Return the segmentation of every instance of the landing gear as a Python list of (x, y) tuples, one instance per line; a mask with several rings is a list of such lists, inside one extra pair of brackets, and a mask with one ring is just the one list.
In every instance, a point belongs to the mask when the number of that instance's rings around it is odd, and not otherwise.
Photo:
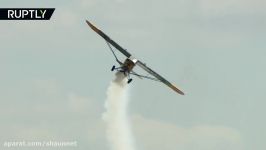
[(131, 79), (128, 79), (127, 83), (130, 84), (128, 83), (132, 82), (133, 79), (129, 78)]
[(112, 66), (111, 71), (114, 71), (115, 70), (115, 66)]
[(111, 69), (111, 71), (115, 71), (114, 70), (124, 73), (125, 77), (127, 77), (128, 81), (127, 82), (128, 84), (132, 82), (132, 80), (134, 79), (130, 78), (130, 73), (125, 70), (128, 69), (124, 67), (126, 66), (122, 66), (117, 68), (113, 65)]

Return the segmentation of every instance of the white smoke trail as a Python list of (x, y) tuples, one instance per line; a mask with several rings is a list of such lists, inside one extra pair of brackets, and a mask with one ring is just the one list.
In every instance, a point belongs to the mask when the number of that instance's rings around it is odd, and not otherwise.
[(131, 131), (129, 120), (127, 114), (127, 107), (129, 99), (128, 98), (128, 90), (126, 86), (125, 76), (121, 73), (117, 73), (115, 79), (111, 82), (107, 92), (107, 99), (105, 105), (106, 111), (103, 115), (104, 122), (105, 120), (107, 124), (107, 138), (111, 146), (111, 150), (134, 150), (134, 143)]

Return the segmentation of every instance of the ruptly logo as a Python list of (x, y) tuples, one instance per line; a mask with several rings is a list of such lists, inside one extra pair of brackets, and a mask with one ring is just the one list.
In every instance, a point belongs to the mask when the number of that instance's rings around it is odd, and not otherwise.
[(50, 19), (52, 15), (55, 10), (55, 8), (0, 8), (0, 20), (50, 20)]

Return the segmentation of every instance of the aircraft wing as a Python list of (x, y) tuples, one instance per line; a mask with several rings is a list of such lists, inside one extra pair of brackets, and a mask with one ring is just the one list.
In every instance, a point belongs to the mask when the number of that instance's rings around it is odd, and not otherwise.
[(176, 92), (182, 95), (184, 95), (184, 93), (168, 81), (164, 78), (148, 67), (143, 63), (141, 61), (137, 61), (137, 63), (135, 63), (150, 74), (152, 75), (160, 81), (169, 87)]
[(109, 43), (113, 46), (128, 58), (132, 55), (123, 48), (115, 42), (109, 37), (104, 33), (92, 24), (87, 20), (86, 19), (86, 23), (90, 26), (90, 28), (96, 32), (97, 33)]

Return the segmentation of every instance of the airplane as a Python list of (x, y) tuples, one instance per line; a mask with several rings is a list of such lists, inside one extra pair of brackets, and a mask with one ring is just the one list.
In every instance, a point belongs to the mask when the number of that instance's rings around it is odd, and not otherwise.
[[(86, 19), (86, 23), (90, 26), (89, 27), (103, 38), (106, 42), (111, 51), (114, 56), (116, 60), (119, 63), (120, 67), (112, 66), (111, 71), (117, 70), (116, 71), (124, 73), (124, 74), (128, 79), (127, 83), (130, 84), (128, 83), (132, 82), (132, 78), (130, 78), (130, 75), (134, 75), (142, 79), (143, 78), (149, 79), (151, 80), (158, 81), (163, 83), (179, 94), (184, 96), (184, 92), (183, 92), (175, 86), (160, 75), (147, 66), (146, 65), (146, 64), (135, 58), (125, 49), (123, 48), (119, 45), (103, 32), (92, 24), (92, 23), (87, 20)], [(153, 76), (153, 77), (141, 75), (134, 72), (133, 69), (136, 65), (137, 65), (147, 72), (148, 73)], [(121, 62), (116, 55), (112, 47), (113, 46), (114, 47), (127, 57), (124, 62)]]

